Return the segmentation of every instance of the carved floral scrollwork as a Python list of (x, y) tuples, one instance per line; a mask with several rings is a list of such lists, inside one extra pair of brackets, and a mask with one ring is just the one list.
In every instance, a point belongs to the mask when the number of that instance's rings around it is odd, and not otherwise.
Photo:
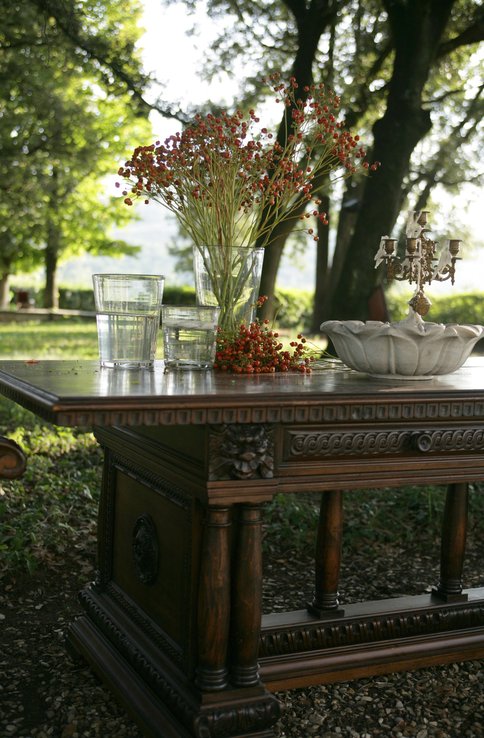
[(484, 447), (484, 431), (480, 428), (419, 431), (402, 430), (341, 432), (337, 431), (320, 432), (316, 431), (287, 431), (287, 445), (289, 457), (319, 457), (344, 455), (353, 456), (392, 454), (408, 450), (417, 450), (421, 452), (439, 452), (482, 451)]
[(274, 446), (272, 430), (270, 426), (264, 425), (253, 425), (233, 424), (221, 426), (211, 430), (210, 437), (210, 449), (209, 476), (210, 480), (235, 479), (246, 480), (259, 478), (268, 479), (273, 478), (274, 460)]
[(484, 447), (484, 430), (481, 428), (469, 428), (471, 429), (443, 430), (413, 434), (413, 444), (417, 450), (422, 452), (441, 451), (481, 451)]
[(307, 456), (361, 455), (399, 452), (409, 444), (411, 436), (410, 431), (392, 431), (370, 432), (366, 431), (350, 432), (344, 432), (332, 431), (328, 432), (306, 431), (289, 431), (289, 456)]

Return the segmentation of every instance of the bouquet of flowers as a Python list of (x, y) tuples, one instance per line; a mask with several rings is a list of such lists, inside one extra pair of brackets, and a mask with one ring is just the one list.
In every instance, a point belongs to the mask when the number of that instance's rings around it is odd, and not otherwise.
[[(317, 191), (325, 175), (337, 171), (343, 177), (359, 170), (377, 169), (378, 163), (369, 164), (358, 136), (352, 136), (338, 119), (340, 98), (322, 84), (305, 87), (300, 97), (294, 77), (285, 86), (275, 74), (269, 82), (279, 104), (285, 108), (286, 131), (281, 143), (263, 126), (253, 109), (246, 116), (239, 110), (232, 114), (197, 116), (191, 125), (161, 142), (136, 148), (131, 157), (118, 172), (130, 185), (123, 193), (126, 204), (131, 205), (135, 199), (142, 198), (147, 205), (151, 200), (162, 204), (175, 215), (183, 229), (192, 238), (194, 245), (241, 246), (248, 247), (269, 245), (275, 228), (281, 221), (302, 220), (313, 215), (326, 222), (326, 215), (314, 209), (301, 215), (301, 201), (318, 205)], [(305, 226), (305, 230), (316, 239), (312, 229)]]
[(241, 319), (248, 324), (253, 318), (262, 265), (262, 254), (255, 253), (255, 247), (267, 247), (275, 237), (276, 227), (283, 222), (306, 231), (316, 241), (318, 237), (308, 220), (314, 217), (327, 225), (327, 214), (319, 211), (318, 192), (329, 173), (336, 172), (341, 176), (377, 168), (377, 163), (369, 164), (358, 136), (352, 136), (338, 119), (340, 98), (322, 84), (305, 87), (301, 95), (294, 77), (286, 86), (275, 74), (267, 81), (284, 112), (285, 129), (276, 138), (261, 122), (255, 111), (199, 115), (183, 131), (148, 146), (139, 146), (118, 173), (128, 183), (123, 193), (127, 206), (140, 198), (147, 204), (153, 201), (160, 203), (175, 215), (182, 229), (193, 240), (196, 287), (199, 304), (217, 304), (221, 307), (220, 324), (225, 330), (236, 331)]

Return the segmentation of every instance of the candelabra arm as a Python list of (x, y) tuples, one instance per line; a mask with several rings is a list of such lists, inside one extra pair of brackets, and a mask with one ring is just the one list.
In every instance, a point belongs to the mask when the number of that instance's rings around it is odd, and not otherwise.
[(375, 269), (384, 262), (388, 279), (402, 281), (407, 281), (411, 284), (416, 284), (416, 289), (414, 295), (408, 303), (415, 312), (422, 316), (428, 313), (431, 303), (424, 293), (424, 285), (437, 281), (441, 282), (449, 280), (454, 284), (455, 276), (455, 267), (461, 243), (460, 239), (450, 239), (441, 251), (438, 260), (436, 254), (438, 243), (429, 237), (430, 230), (427, 226), (428, 222), (428, 211), (414, 211), (409, 214), (406, 225), (405, 256), (401, 259), (396, 255), (397, 241), (389, 236), (382, 237), (375, 257)]

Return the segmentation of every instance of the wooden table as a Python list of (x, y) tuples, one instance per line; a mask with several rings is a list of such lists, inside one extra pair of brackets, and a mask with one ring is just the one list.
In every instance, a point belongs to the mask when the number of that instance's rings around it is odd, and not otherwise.
[[(69, 627), (69, 643), (99, 673), (148, 735), (158, 738), (270, 738), (281, 707), (269, 690), (308, 685), (484, 656), (484, 588), (463, 589), (462, 574), (465, 544), (468, 482), (484, 479), (484, 361), (476, 360), (454, 374), (429, 381), (378, 381), (351, 371), (321, 371), (309, 374), (236, 377), (219, 373), (163, 373), (162, 362), (151, 372), (103, 370), (95, 362), (0, 361), (0, 392), (49, 421), (63, 425), (91, 428), (106, 452), (99, 517), (98, 575), (80, 594), (83, 615)], [(338, 603), (343, 490), (400, 485), (410, 483), (449, 484), (443, 524), (440, 578), (431, 594), (344, 605)], [(321, 492), (321, 511), (315, 560), (315, 599), (293, 612), (261, 616), (262, 563), (261, 526), (263, 504), (278, 493)]]

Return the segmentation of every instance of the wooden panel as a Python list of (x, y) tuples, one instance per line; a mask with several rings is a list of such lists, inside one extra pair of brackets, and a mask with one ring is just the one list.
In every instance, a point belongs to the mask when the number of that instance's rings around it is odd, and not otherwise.
[[(113, 580), (134, 600), (178, 643), (183, 643), (186, 625), (185, 620), (191, 604), (187, 584), (191, 576), (191, 514), (157, 491), (118, 471), (116, 479), (114, 537), (113, 542)], [(149, 516), (153, 524), (155, 541), (158, 548), (158, 566), (153, 581), (143, 582), (139, 568), (136, 564), (134, 550), (136, 525), (142, 516)]]

